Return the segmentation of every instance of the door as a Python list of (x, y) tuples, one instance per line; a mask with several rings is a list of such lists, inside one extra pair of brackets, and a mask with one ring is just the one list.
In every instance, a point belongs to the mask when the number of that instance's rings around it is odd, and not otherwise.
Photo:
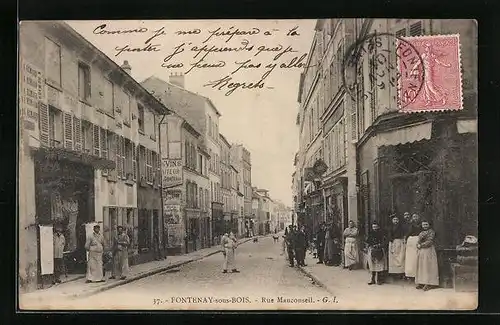
[(418, 173), (401, 174), (391, 177), (392, 205), (393, 212), (400, 216), (404, 214), (404, 212), (417, 213), (423, 218), (428, 218), (432, 216), (429, 215), (432, 203), (432, 172), (416, 172)]

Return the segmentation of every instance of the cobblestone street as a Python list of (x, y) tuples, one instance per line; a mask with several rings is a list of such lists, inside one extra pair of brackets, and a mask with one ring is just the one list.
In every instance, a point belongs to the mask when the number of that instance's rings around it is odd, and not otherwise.
[[(227, 308), (234, 309), (277, 309), (281, 308), (292, 309), (310, 309), (327, 308), (322, 300), (327, 297), (330, 307), (334, 308), (335, 303), (332, 296), (325, 290), (316, 285), (298, 269), (289, 267), (281, 253), (281, 242), (274, 243), (272, 237), (260, 238), (258, 243), (248, 242), (238, 247), (236, 258), (238, 268), (242, 273), (233, 273), (223, 274), (221, 270), (223, 259), (222, 254), (216, 254), (195, 262), (164, 272), (82, 299), (59, 301), (54, 300), (51, 305), (51, 309), (209, 309)], [(295, 304), (288, 302), (278, 302), (279, 297), (287, 299), (306, 299), (311, 296), (313, 301)], [(200, 299), (207, 298), (207, 301), (188, 302), (189, 297)], [(233, 298), (235, 302), (242, 301), (242, 303), (232, 303)]]

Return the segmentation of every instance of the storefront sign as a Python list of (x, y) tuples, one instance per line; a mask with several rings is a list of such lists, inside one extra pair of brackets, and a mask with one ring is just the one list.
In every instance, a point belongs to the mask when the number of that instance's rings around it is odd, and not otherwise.
[(181, 203), (182, 196), (182, 192), (179, 188), (179, 190), (163, 190), (163, 204), (168, 205), (180, 205)]
[(163, 208), (164, 215), (164, 219), (167, 224), (180, 224), (182, 220), (181, 213), (181, 209), (180, 205), (170, 205), (166, 204)]
[(181, 207), (180, 205), (170, 205), (166, 204), (163, 208), (164, 214), (164, 229), (166, 230), (168, 237), (168, 242), (167, 240), (168, 247), (176, 247), (181, 246), (184, 239), (183, 231), (184, 227), (182, 220)]
[(54, 259), (53, 254), (54, 250), (53, 233), (53, 226), (45, 226), (39, 225), (40, 241), (40, 257), (41, 275), (51, 274), (55, 273), (54, 272)]
[[(22, 121), (22, 127), (28, 131), (28, 135), (32, 138), (38, 139), (39, 137), (38, 131), (39, 109), (38, 110), (39, 102), (45, 100), (43, 76), (41, 70), (28, 63), (23, 59), (21, 59), (19, 104), (20, 108), (20, 117), (19, 121)], [(30, 141), (30, 145), (37, 147), (40, 143)]]
[(183, 182), (183, 171), (182, 160), (178, 159), (162, 159), (163, 166), (162, 167), (162, 184), (163, 188), (173, 187), (174, 186), (181, 185)]

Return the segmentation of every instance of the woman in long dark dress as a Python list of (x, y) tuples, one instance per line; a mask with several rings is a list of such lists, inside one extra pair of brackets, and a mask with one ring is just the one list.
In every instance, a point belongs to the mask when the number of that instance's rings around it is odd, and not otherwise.
[(325, 233), (324, 255), (324, 264), (329, 266), (333, 265), (333, 263), (335, 252), (334, 238), (335, 236), (333, 226), (332, 224), (329, 224)]
[(430, 223), (427, 221), (422, 221), (422, 230), (418, 236), (417, 253), (417, 258), (415, 282), (417, 286), (416, 289), (422, 289), (425, 291), (432, 289), (439, 286), (439, 277), (437, 256), (435, 246), (435, 231), (430, 227)]
[(386, 238), (378, 223), (375, 220), (372, 224), (372, 229), (368, 236), (367, 240), (368, 250), (368, 262), (369, 268), (371, 272), (371, 280), (368, 284), (370, 285), (375, 284), (381, 285), (383, 283), (381, 277), (381, 273), (387, 269), (386, 260), (386, 255), (385, 248)]

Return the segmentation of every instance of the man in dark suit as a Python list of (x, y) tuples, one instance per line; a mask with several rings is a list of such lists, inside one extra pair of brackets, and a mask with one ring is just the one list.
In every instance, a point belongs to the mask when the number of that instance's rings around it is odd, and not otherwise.
[(305, 256), (307, 245), (307, 238), (305, 232), (305, 226), (301, 226), (299, 231), (295, 233), (294, 238), (294, 242), (295, 256), (297, 263), (298, 266), (306, 266), (305, 263)]
[(317, 255), (319, 260), (316, 264), (323, 264), (324, 252), (325, 240), (325, 236), (326, 232), (324, 223), (321, 223), (321, 224), (317, 233), (316, 236)]
[(294, 231), (292, 226), (289, 226), (289, 229), (285, 237), (288, 259), (289, 262), (291, 267), (295, 266), (294, 265), (294, 257), (295, 259), (294, 253), (295, 235), (295, 231)]

